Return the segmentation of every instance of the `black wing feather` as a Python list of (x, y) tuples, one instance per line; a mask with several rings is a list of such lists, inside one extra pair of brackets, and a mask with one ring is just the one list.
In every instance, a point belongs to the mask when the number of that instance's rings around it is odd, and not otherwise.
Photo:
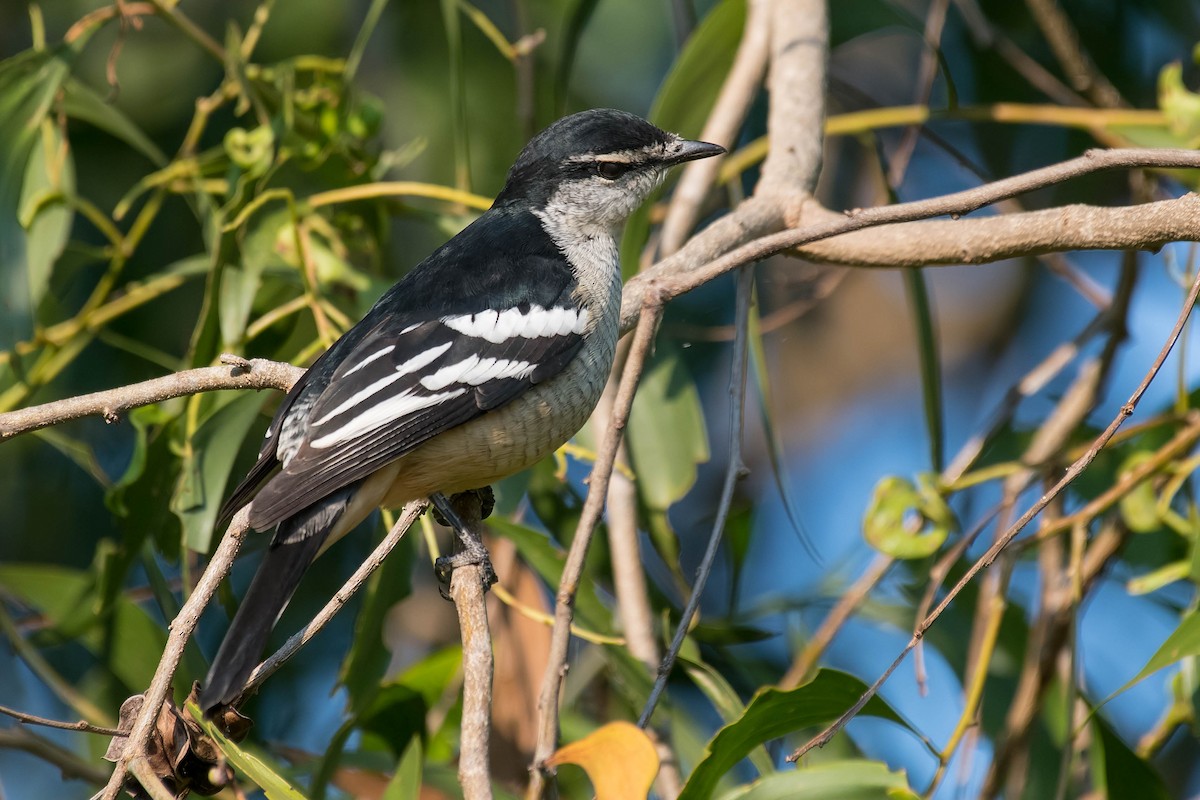
[[(534, 228), (515, 231), (494, 224), (469, 228), (433, 255), (389, 291), (359, 324), (346, 333), (311, 370), (312, 376), (287, 407), (280, 409), (273, 424), (292, 438), (278, 435), (274, 454), (284, 465), (255, 496), (250, 524), (262, 530), (298, 512), (342, 486), (365, 477), (433, 437), (510, 401), (530, 386), (559, 373), (574, 357), (583, 343), (580, 334), (513, 337), (497, 343), (458, 332), (441, 323), (446, 316), (478, 314), (501, 309), (574, 308), (576, 283), (573, 272), (531, 216)], [(345, 428), (386, 400), (398, 402), (407, 392), (417, 405), (439, 392), (422, 387), (421, 380), (438, 369), (475, 356), (535, 365), (529, 375), (493, 379), (476, 386), (450, 385), (449, 390), (462, 392), (425, 407), (417, 407), (361, 431)], [(508, 263), (475, 265), (468, 271), (456, 262), (465, 247), (476, 253), (483, 252)], [(397, 368), (434, 351), (437, 357), (397, 378)], [(320, 440), (341, 428), (349, 433), (332, 444)], [(261, 481), (270, 471), (257, 465), (252, 474)], [(526, 243), (519, 252), (512, 248), (514, 240)], [(440, 300), (433, 308), (427, 304), (430, 296)], [(472, 237), (472, 228), (487, 227)]]

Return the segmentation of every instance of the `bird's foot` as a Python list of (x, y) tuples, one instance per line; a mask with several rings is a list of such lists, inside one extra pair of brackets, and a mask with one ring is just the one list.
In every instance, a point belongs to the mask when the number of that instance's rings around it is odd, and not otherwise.
[(440, 557), (435, 562), (434, 568), (439, 584), (439, 591), (444, 599), (450, 600), (449, 588), (453, 571), (463, 567), (476, 566), (481, 568), (481, 579), (486, 592), (498, 579), (491, 563), (487, 549), (480, 542), (474, 542), (472, 546), (468, 546), (453, 555)]
[[(451, 501), (439, 493), (431, 496), (433, 511), (438, 522), (454, 529), (458, 540), (458, 553), (438, 558), (435, 562), (435, 573), (439, 582), (439, 590), (444, 599), (450, 599), (449, 590), (451, 577), (454, 570), (466, 566), (481, 566), (480, 575), (485, 592), (498, 580), (486, 548), (483, 544), (476, 526), (494, 510), (495, 503), (494, 494), (490, 486), (456, 494)], [(468, 504), (463, 512), (468, 516), (472, 524), (468, 525), (460, 513), (464, 503)], [(472, 501), (478, 504), (475, 509), (469, 505)]]

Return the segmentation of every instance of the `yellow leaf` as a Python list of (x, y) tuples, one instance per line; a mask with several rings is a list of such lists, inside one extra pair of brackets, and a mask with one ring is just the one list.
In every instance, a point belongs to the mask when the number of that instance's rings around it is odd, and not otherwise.
[(548, 765), (576, 764), (586, 771), (596, 792), (596, 800), (624, 800), (647, 797), (659, 767), (659, 760), (653, 743), (644, 731), (629, 722), (614, 722), (605, 725), (579, 741), (565, 745), (557, 750), (547, 761)]

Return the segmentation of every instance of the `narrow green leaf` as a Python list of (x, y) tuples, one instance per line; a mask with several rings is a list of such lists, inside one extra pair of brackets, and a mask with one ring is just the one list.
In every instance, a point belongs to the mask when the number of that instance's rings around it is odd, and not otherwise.
[[(709, 743), (704, 757), (696, 767), (680, 795), (678, 800), (706, 800), (712, 796), (721, 777), (758, 745), (808, 727), (823, 724), (835, 718), (855, 703), (867, 688), (861, 681), (847, 674), (830, 670), (821, 670), (811, 682), (790, 691), (782, 691), (772, 687), (761, 690), (755, 695), (739, 719), (721, 729)], [(876, 696), (867, 703), (860, 713), (879, 717), (907, 725), (883, 700)]]
[[(681, 658), (679, 660), (693, 682), (711, 702), (725, 724), (729, 724), (744, 713), (745, 707), (740, 697), (727, 680), (718, 670), (703, 661)], [(747, 756), (760, 775), (768, 775), (776, 771), (771, 757), (764, 746), (760, 745), (753, 748)]]
[(721, 800), (880, 800), (885, 797), (897, 800), (918, 800), (919, 796), (910, 788), (903, 771), (891, 772), (885, 764), (862, 760), (848, 760), (823, 763), (794, 770), (772, 774), (721, 796)]
[(918, 349), (925, 416), (930, 448), (931, 469), (940, 473), (944, 465), (944, 415), (940, 360), (935, 326), (926, 279), (923, 270), (914, 268), (903, 270), (906, 292), (913, 315)]
[(751, 306), (748, 333), (748, 349), (751, 371), (757, 390), (755, 394), (763, 428), (772, 475), (785, 512), (796, 536), (811, 558), (817, 563), (821, 561), (819, 552), (804, 526), (791, 490), (792, 483), (783, 450), (782, 439), (774, 422), (774, 416), (770, 407), (771, 392), (757, 296), (758, 288), (755, 284), (755, 300)]
[(255, 782), (263, 791), (269, 800), (305, 800), (304, 795), (269, 765), (258, 757), (250, 753), (223, 735), (219, 729), (207, 719), (196, 704), (189, 703), (186, 708), (189, 714), (216, 743), (231, 765)]
[(682, 499), (695, 483), (698, 465), (710, 458), (706, 428), (698, 391), (675, 346), (665, 343), (660, 344), (641, 381), (630, 415), (626, 436), (640, 500), (651, 515), (653, 541), (668, 564), (678, 564), (678, 550), (674, 535), (667, 523), (667, 513), (673, 504)]
[(74, 161), (58, 128), (48, 120), (42, 120), (39, 132), (27, 162), (18, 210), (21, 225), (25, 228), (25, 254), (30, 308), (36, 311), (49, 287), (54, 267), (68, 240), (74, 216), (72, 209), (63, 200), (75, 192)]
[(268, 395), (256, 392), (243, 394), (219, 407), (202, 422), (192, 440), (192, 456), (184, 462), (180, 480), (171, 503), (171, 509), (179, 518), (184, 530), (184, 540), (187, 547), (198, 552), (207, 552), (211, 544), (213, 529), (230, 473), (242, 443)]
[[(27, 51), (0, 63), (0, 170), (0, 296), (4, 313), (0, 314), (0, 349), (8, 349), (14, 342), (31, 334), (36, 301), (45, 287), (40, 277), (33, 286), (28, 266), (29, 250), (28, 233), (20, 223), (24, 184), (29, 176), (31, 155), (41, 142), (41, 123), (46, 119), (55, 96), (68, 74), (67, 49), (55, 50)], [(44, 261), (53, 248), (46, 239), (38, 257)]]
[(1184, 616), (1177, 627), (1137, 674), (1109, 696), (1106, 701), (1124, 692), (1150, 675), (1185, 658), (1200, 655), (1200, 613), (1193, 611)]
[(1095, 757), (1089, 760), (1096, 787), (1104, 798), (1137, 798), (1141, 800), (1168, 800), (1172, 797), (1158, 771), (1132, 751), (1101, 716), (1092, 716), (1091, 724), (1099, 744)]
[(91, 477), (102, 487), (106, 489), (112, 486), (112, 481), (99, 463), (90, 445), (79, 439), (71, 436), (56, 428), (47, 428), (35, 432), (35, 436), (48, 444), (70, 460)]
[[(496, 534), (513, 542), (524, 561), (550, 586), (558, 586), (566, 554), (546, 535), (527, 527), (507, 520), (492, 518), (487, 523)], [(610, 633), (612, 629), (612, 615), (600, 600), (591, 581), (583, 580), (577, 593), (575, 604), (577, 618), (582, 625), (602, 633)]]
[(395, 604), (411, 594), (413, 565), (416, 557), (410, 540), (401, 542), (368, 581), (362, 606), (355, 620), (353, 643), (342, 664), (340, 679), (350, 695), (349, 705), (354, 713), (361, 712), (377, 690), (390, 658), (390, 652), (382, 636), (387, 613)]
[(691, 34), (660, 87), (650, 111), (650, 119), (660, 126), (689, 138), (696, 138), (701, 132), (735, 56), (745, 23), (746, 7), (745, 0), (723, 0), (708, 13)]
[[(41, 564), (0, 565), (0, 585), (7, 594), (36, 610), (52, 624), (56, 633), (68, 640), (77, 641), (106, 665), (129, 690), (141, 691), (151, 679), (166, 640), (162, 626), (143, 609), (123, 595), (119, 595), (109, 615), (97, 615), (98, 580), (91, 572)], [(102, 552), (97, 558), (103, 563), (105, 556)], [(107, 625), (111, 626), (107, 634), (103, 628)]]
[(570, 79), (574, 66), (575, 58), (581, 38), (598, 4), (598, 0), (577, 0), (567, 19), (565, 30), (562, 36), (562, 45), (555, 72), (555, 108), (558, 113), (566, 113)]
[(394, 774), (388, 783), (381, 800), (412, 800), (420, 795), (422, 776), (422, 745), (419, 737), (414, 737), (397, 764)]
[(122, 141), (145, 156), (157, 167), (164, 167), (167, 161), (164, 154), (144, 132), (126, 115), (88, 85), (69, 77), (64, 84), (64, 109), (68, 117), (86, 122)]

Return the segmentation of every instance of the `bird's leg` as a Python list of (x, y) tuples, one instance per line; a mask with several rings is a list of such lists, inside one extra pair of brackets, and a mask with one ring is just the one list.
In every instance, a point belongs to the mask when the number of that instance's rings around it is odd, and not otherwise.
[(494, 507), (494, 494), (489, 486), (453, 495), (449, 500), (441, 492), (431, 495), (435, 518), (455, 531), (459, 545), (454, 555), (439, 557), (435, 563), (435, 571), (442, 586), (442, 594), (446, 597), (451, 574), (458, 567), (470, 565), (482, 566), (485, 589), (497, 581), (488, 553), (482, 541), (478, 527), (481, 520), (489, 516)]

